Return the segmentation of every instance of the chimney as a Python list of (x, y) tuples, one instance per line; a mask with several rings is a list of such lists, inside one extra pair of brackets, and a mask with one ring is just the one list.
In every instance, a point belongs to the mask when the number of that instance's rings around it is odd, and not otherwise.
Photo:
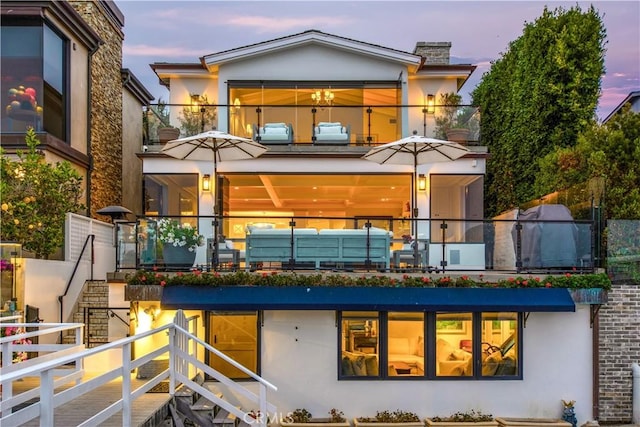
[(450, 62), (450, 54), (451, 42), (417, 42), (413, 53), (422, 56), (425, 60), (425, 65), (448, 65)]

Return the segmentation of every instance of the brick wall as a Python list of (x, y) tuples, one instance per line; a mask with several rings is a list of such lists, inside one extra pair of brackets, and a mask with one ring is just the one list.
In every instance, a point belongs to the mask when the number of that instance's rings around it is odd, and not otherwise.
[(631, 367), (632, 363), (640, 363), (640, 283), (634, 284), (619, 284), (614, 284), (613, 288), (609, 293), (609, 302), (601, 307), (599, 314), (600, 340), (599, 349), (600, 362), (599, 389), (599, 420), (601, 424), (612, 423), (630, 423), (632, 416), (632, 374)]
[[(96, 210), (109, 205), (120, 205), (122, 197), (122, 102), (123, 85), (121, 76), (123, 35), (121, 23), (109, 11), (108, 6), (96, 1), (69, 1), (73, 7), (101, 38), (104, 42), (93, 55), (91, 62), (91, 150), (93, 165), (91, 176), (91, 203), (89, 215), (96, 218)], [(107, 216), (101, 219), (108, 220)]]

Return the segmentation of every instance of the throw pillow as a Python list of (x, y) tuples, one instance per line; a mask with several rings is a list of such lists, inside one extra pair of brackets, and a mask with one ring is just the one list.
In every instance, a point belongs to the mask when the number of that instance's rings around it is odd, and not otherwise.
[(365, 356), (357, 356), (355, 360), (352, 361), (354, 375), (359, 376), (366, 376), (367, 372)]
[(369, 376), (377, 376), (379, 375), (379, 371), (377, 357), (374, 355), (368, 355), (370, 356), (365, 356), (365, 362), (367, 374)]
[(341, 365), (342, 375), (347, 376), (353, 376), (354, 372), (351, 360), (348, 356), (343, 356)]

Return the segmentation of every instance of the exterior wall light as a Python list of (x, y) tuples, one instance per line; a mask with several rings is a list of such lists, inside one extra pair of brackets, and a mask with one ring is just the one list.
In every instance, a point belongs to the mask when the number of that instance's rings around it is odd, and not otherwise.
[(195, 113), (199, 112), (200, 96), (199, 94), (192, 94), (191, 96), (190, 94), (191, 104), (191, 110), (194, 114)]
[(426, 191), (426, 178), (424, 174), (420, 174), (418, 175), (417, 186), (419, 191)]
[(202, 180), (202, 190), (205, 191), (211, 191), (211, 178), (209, 174), (204, 174)]
[(435, 112), (435, 96), (432, 94), (428, 94), (426, 98), (425, 108), (427, 114), (434, 114)]

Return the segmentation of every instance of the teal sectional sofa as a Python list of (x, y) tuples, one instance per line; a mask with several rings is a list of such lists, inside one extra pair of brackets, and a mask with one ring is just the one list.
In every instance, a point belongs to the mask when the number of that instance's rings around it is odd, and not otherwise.
[(259, 263), (274, 262), (299, 264), (304, 263), (312, 263), (315, 269), (321, 269), (322, 263), (355, 264), (364, 264), (368, 261), (379, 269), (390, 270), (390, 252), (391, 236), (388, 231), (376, 228), (364, 229), (327, 229), (319, 230), (308, 228), (286, 229), (263, 229), (259, 228), (249, 231), (246, 237), (246, 271), (256, 268)]

